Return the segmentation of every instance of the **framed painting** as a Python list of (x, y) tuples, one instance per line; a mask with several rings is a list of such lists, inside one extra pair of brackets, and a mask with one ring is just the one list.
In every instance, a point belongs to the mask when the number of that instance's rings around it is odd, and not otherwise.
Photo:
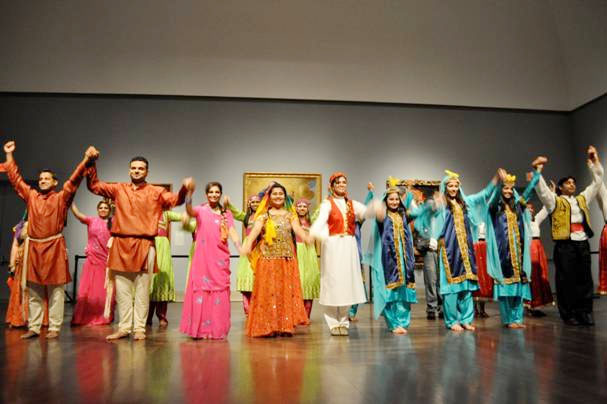
[(305, 198), (311, 201), (310, 212), (314, 212), (322, 201), (322, 176), (318, 173), (290, 173), (268, 172), (245, 172), (243, 175), (243, 207), (245, 207), (247, 199), (252, 195), (262, 191), (273, 181), (280, 183), (286, 188), (287, 192), (295, 201), (300, 198)]
[[(441, 180), (430, 180), (408, 179), (406, 180), (401, 180), (397, 183), (397, 187), (401, 190), (403, 194), (409, 190), (413, 193), (415, 201), (418, 205), (433, 197), (433, 194), (439, 190)], [(422, 270), (424, 265), (423, 261), (423, 257), (415, 248), (415, 256), (416, 260), (415, 269)], [(415, 244), (418, 239), (414, 237), (414, 247), (418, 247)]]

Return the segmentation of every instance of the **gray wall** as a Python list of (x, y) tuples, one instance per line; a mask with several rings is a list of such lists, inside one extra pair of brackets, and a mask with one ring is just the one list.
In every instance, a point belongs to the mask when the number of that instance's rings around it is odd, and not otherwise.
[[(607, 167), (607, 95), (605, 95), (587, 105), (578, 109), (571, 114), (572, 120), (573, 138), (575, 142), (575, 149), (577, 153), (575, 160), (576, 171), (579, 187), (585, 187), (591, 180), (589, 173), (585, 166), (583, 152), (590, 145), (594, 145), (597, 149), (604, 167)], [(600, 232), (605, 224), (601, 213), (596, 203), (591, 204), (591, 212), (592, 226), (596, 234), (594, 238), (590, 240), (591, 250), (597, 252), (600, 238)], [(593, 255), (593, 271), (595, 286), (597, 283), (598, 255)]]
[[(25, 95), (0, 94), (1, 140), (16, 139), (17, 145), (16, 158), (26, 178), (34, 178), (38, 168), (49, 166), (57, 171), (64, 180), (79, 160), (88, 145), (94, 145), (102, 152), (98, 165), (101, 180), (128, 181), (128, 159), (138, 153), (150, 159), (150, 182), (179, 184), (183, 177), (193, 175), (201, 186), (209, 180), (221, 180), (225, 191), (236, 201), (242, 200), (242, 175), (244, 171), (322, 172), (324, 182), (335, 169), (349, 173), (351, 196), (362, 200), (366, 192), (366, 183), (373, 180), (380, 189), (388, 175), (404, 178), (441, 179), (445, 168), (461, 173), (465, 189), (469, 193), (482, 189), (498, 166), (504, 166), (522, 180), (532, 158), (541, 153), (551, 156), (550, 171), (571, 173), (575, 167), (570, 151), (576, 146), (570, 134), (571, 122), (568, 114), (503, 110), (350, 103), (266, 101), (228, 99), (164, 97)], [(23, 205), (12, 192), (2, 193), (2, 256), (7, 257), (9, 228), (18, 220)], [(83, 252), (86, 242), (86, 229), (70, 216), (65, 234), (71, 255)], [(98, 198), (91, 195), (83, 185), (75, 199), (82, 211), (92, 215)], [(174, 231), (173, 254), (186, 254), (189, 247), (189, 237)], [(185, 276), (184, 262), (176, 261), (176, 285), (182, 290)], [(196, 191), (195, 202), (203, 201), (203, 192)], [(3, 297), (7, 288), (1, 288)]]

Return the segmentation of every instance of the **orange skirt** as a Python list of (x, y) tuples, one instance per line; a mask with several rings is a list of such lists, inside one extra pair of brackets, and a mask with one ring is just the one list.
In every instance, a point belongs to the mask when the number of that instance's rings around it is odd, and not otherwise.
[[(10, 291), (10, 295), (5, 320), (5, 322), (13, 327), (23, 327), (27, 325), (28, 315), (29, 312), (28, 307), (29, 296), (27, 289), (22, 291), (20, 282), (22, 270), (22, 264), (18, 264), (15, 269), (14, 278), (8, 277), (7, 282)], [(48, 326), (48, 299), (45, 295), (44, 300), (44, 309), (43, 326)]]
[(542, 243), (539, 239), (533, 239), (531, 243), (531, 261), (532, 265), (531, 284), (531, 291), (532, 299), (529, 304), (533, 308), (539, 307), (553, 302), (553, 297), (548, 277), (548, 263)]
[(284, 258), (268, 259), (261, 257), (257, 262), (250, 309), (247, 321), (246, 334), (253, 337), (269, 336), (279, 333), (293, 334), (296, 326), (308, 324), (308, 320), (304, 306), (301, 289), (299, 271), (297, 260)]
[(488, 275), (486, 258), (487, 254), (487, 246), (485, 240), (481, 240), (474, 244), (475, 255), (477, 267), (477, 273), (479, 289), (472, 294), (476, 300), (489, 300), (493, 299), (493, 288), (494, 282), (492, 278)]

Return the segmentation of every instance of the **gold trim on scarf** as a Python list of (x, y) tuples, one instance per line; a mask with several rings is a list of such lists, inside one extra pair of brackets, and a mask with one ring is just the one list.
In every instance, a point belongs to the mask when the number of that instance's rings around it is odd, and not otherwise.
[[(397, 281), (387, 284), (386, 287), (388, 289), (393, 289), (402, 286), (404, 283), (404, 267), (402, 262), (400, 253), (401, 245), (405, 247), (405, 239), (404, 226), (402, 218), (397, 212), (387, 211), (388, 215), (392, 221), (393, 225), (393, 234), (394, 244), (396, 255), (398, 274), (399, 279)], [(405, 250), (403, 252), (403, 256), (405, 259), (405, 266), (407, 263), (407, 259)]]
[(513, 270), (513, 276), (510, 278), (504, 278), (502, 283), (507, 284), (517, 283), (521, 282), (520, 272), (521, 270), (521, 240), (517, 216), (516, 212), (511, 210), (510, 206), (506, 205), (506, 209), (504, 211), (507, 221), (507, 228), (511, 263)]
[(473, 280), (477, 281), (478, 277), (472, 271), (469, 254), (468, 245), (468, 239), (465, 224), (464, 216), (462, 207), (455, 201), (450, 201), (452, 207), (451, 211), (453, 218), (457, 242), (464, 267), (465, 273), (454, 278), (451, 273), (451, 269), (448, 260), (444, 238), (439, 241), (439, 246), (442, 247), (442, 252), (441, 256), (445, 269), (446, 276), (448, 283), (460, 283), (466, 280)]

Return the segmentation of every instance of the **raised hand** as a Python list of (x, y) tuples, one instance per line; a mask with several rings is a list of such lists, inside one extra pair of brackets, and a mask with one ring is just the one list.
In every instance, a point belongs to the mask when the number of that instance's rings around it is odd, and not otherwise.
[(549, 188), (554, 194), (556, 191), (556, 183), (552, 180), (550, 180)]
[(533, 176), (533, 172), (527, 172), (526, 175), (526, 181), (529, 182), (532, 180)]
[(596, 149), (593, 145), (590, 145), (587, 150), (587, 152), (588, 160), (593, 163), (596, 163), (598, 160), (598, 153)]
[(189, 192), (193, 192), (195, 189), (195, 182), (193, 178), (192, 177), (188, 177), (183, 179), (183, 185)]
[(501, 182), (503, 182), (506, 180), (507, 174), (506, 170), (502, 168), (498, 168), (497, 173), (498, 176)]
[(538, 156), (534, 161), (533, 159), (532, 165), (537, 171), (537, 169), (541, 170), (546, 163), (548, 162), (548, 158), (544, 156)]
[(370, 181), (367, 185), (368, 192), (369, 191), (373, 191), (375, 188), (373, 183), (371, 182)]
[(95, 147), (91, 146), (89, 146), (85, 152), (85, 157), (88, 161), (92, 161), (96, 160), (99, 156), (100, 153), (99, 152)]
[(4, 152), (7, 154), (13, 153), (15, 151), (16, 147), (16, 145), (14, 141), (10, 141), (4, 144)]

